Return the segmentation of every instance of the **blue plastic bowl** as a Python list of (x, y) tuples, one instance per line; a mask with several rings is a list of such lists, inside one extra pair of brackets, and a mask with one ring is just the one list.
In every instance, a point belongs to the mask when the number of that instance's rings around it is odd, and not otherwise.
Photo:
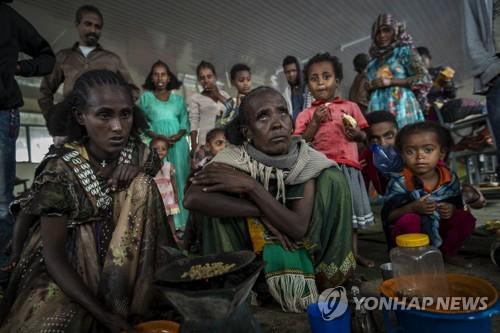
[(317, 302), (308, 306), (307, 311), (310, 325), (312, 333), (328, 333), (332, 332), (339, 333), (351, 333), (351, 319), (350, 312), (348, 306), (344, 313), (338, 317), (332, 320), (324, 320), (322, 316)]

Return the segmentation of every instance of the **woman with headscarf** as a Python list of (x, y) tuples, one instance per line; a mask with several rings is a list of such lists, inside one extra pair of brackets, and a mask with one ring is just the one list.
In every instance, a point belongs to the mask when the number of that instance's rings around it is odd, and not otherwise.
[(380, 14), (372, 27), (372, 45), (369, 51), (372, 59), (368, 65), (367, 72), (369, 82), (366, 86), (371, 93), (367, 112), (380, 111), (388, 111), (395, 114), (399, 129), (405, 125), (425, 120), (417, 98), (424, 98), (431, 86), (432, 82), (420, 57), (413, 46), (412, 38), (406, 31), (405, 23), (398, 21), (390, 14)]

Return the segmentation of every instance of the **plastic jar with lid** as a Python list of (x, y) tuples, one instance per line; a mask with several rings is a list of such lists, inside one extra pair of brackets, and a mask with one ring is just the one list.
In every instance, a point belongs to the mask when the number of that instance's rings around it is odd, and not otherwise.
[(398, 296), (438, 297), (439, 296), (446, 297), (449, 293), (442, 255), (438, 249), (429, 245), (429, 237), (425, 234), (418, 234), (414, 233), (401, 235), (396, 237), (396, 242), (397, 246), (391, 250), (390, 255)]

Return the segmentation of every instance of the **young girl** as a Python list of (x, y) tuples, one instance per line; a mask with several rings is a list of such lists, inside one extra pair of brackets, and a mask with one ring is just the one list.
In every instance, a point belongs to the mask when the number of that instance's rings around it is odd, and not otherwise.
[(374, 219), (369, 202), (361, 172), (361, 165), (359, 164), (357, 142), (363, 142), (366, 136), (362, 129), (368, 126), (359, 108), (355, 103), (335, 97), (337, 86), (342, 78), (342, 68), (337, 58), (332, 56), (328, 52), (311, 57), (304, 70), (305, 79), (308, 85), (309, 89), (315, 100), (310, 108), (306, 109), (297, 116), (295, 134), (300, 135), (308, 142), (312, 143), (315, 148), (325, 154), (328, 158), (337, 162), (340, 166), (349, 183), (352, 196), (353, 215), (352, 219), (354, 231), (353, 236), (353, 251), (358, 263), (364, 266), (373, 267), (373, 262), (360, 256), (357, 250), (357, 229), (373, 223)]
[(218, 125), (222, 127), (228, 124), (235, 117), (238, 112), (239, 107), (243, 98), (248, 94), (251, 89), (252, 82), (251, 79), (251, 71), (249, 67), (244, 64), (238, 63), (231, 68), (230, 73), (231, 84), (237, 91), (237, 96), (230, 101), (230, 107), (228, 107), (221, 117)]
[(205, 165), (225, 147), (226, 140), (223, 128), (214, 128), (209, 131), (206, 136), (206, 143), (200, 148), (204, 152), (201, 154), (196, 152), (193, 160), (193, 167), (194, 171), (199, 170)]
[[(194, 162), (194, 169), (192, 174), (188, 180), (187, 190), (191, 184), (190, 180), (193, 175), (200, 170), (214, 157), (221, 151), (224, 149), (227, 141), (225, 135), (224, 129), (220, 128), (214, 128), (207, 133), (206, 138), (206, 144), (201, 149), (206, 153), (198, 159), (195, 155)], [(186, 227), (183, 242), (184, 240), (184, 249), (185, 249), (192, 253), (197, 253), (200, 251), (201, 237), (201, 229), (198, 225), (200, 219), (198, 218), (199, 214), (191, 210)]]
[(392, 229), (393, 242), (398, 235), (410, 233), (428, 233), (432, 245), (440, 248), (445, 259), (452, 257), (474, 231), (475, 219), (469, 211), (465, 211), (462, 200), (461, 188), (458, 177), (446, 167), (443, 161), (450, 149), (452, 141), (450, 134), (445, 128), (435, 122), (422, 122), (405, 126), (398, 134), (396, 140), (396, 146), (400, 152), (405, 163), (405, 167), (399, 176), (391, 179), (386, 193), (387, 199), (382, 210), (382, 219), (385, 225)]
[(176, 229), (173, 218), (173, 215), (180, 213), (179, 212), (178, 200), (175, 179), (175, 168), (173, 164), (164, 160), (168, 153), (170, 145), (168, 140), (165, 136), (153, 136), (153, 139), (150, 144), (152, 148), (156, 150), (163, 164), (160, 170), (157, 174), (154, 179), (157, 185), (162, 198), (166, 213), (168, 222), (176, 241), (179, 242), (182, 238), (182, 230)]

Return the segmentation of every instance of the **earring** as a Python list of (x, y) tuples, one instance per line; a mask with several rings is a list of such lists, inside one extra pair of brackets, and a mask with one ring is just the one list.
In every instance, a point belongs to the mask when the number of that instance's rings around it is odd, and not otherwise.
[(251, 144), (252, 142), (251, 138), (248, 138), (246, 139), (247, 143)]

